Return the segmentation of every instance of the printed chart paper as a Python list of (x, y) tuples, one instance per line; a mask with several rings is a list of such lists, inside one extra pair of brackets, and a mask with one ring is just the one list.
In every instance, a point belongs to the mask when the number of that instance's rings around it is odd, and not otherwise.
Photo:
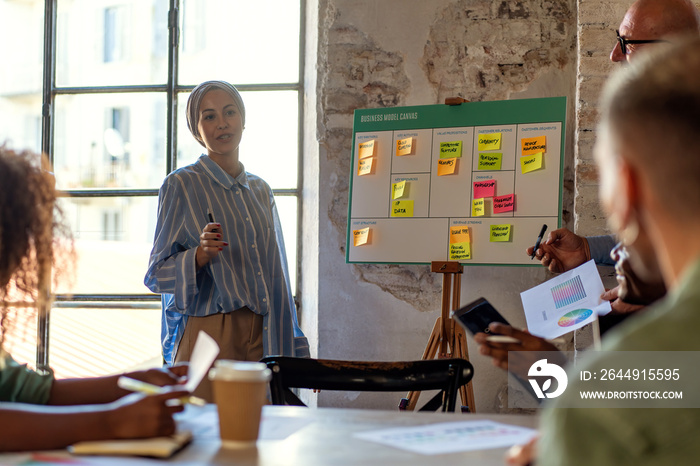
[(528, 329), (533, 335), (545, 338), (555, 338), (582, 327), (596, 319), (598, 315), (605, 315), (611, 311), (610, 303), (601, 299), (600, 296), (605, 290), (594, 261), (591, 260), (582, 265), (521, 293), (521, 298), (525, 313)]
[(425, 455), (431, 455), (497, 448), (510, 447), (514, 445), (527, 443), (537, 433), (533, 429), (485, 420), (453, 422), (410, 427), (403, 427), (364, 432), (353, 434), (358, 438)]

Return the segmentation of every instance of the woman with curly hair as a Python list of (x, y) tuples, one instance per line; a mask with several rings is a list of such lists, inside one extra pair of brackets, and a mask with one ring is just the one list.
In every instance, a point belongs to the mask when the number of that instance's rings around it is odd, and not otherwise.
[[(173, 406), (168, 400), (185, 396), (187, 391), (172, 389), (158, 395), (131, 394), (117, 386), (117, 376), (77, 379), (55, 379), (52, 372), (40, 374), (16, 362), (2, 347), (11, 312), (32, 312), (46, 299), (38, 286), (53, 268), (54, 281), (60, 276), (64, 265), (70, 264), (72, 246), (70, 234), (61, 219), (60, 210), (55, 204), (55, 191), (51, 175), (41, 168), (41, 157), (25, 152), (19, 153), (0, 145), (0, 451), (14, 451), (62, 448), (78, 441), (159, 436), (173, 433), (175, 429), (173, 414), (183, 409), (180, 405)], [(180, 366), (167, 370), (154, 369), (129, 373), (129, 377), (162, 386), (178, 384), (187, 368)]]

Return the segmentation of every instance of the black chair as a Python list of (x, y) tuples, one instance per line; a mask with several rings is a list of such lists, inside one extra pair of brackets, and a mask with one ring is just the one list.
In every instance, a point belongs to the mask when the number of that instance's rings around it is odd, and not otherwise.
[(270, 383), (272, 404), (277, 405), (286, 405), (307, 406), (289, 389), (298, 388), (329, 390), (398, 392), (405, 391), (441, 390), (422, 407), (419, 411), (435, 411), (441, 407), (443, 411), (454, 412), (459, 388), (469, 382), (473, 375), (473, 367), (469, 361), (457, 358), (398, 362), (351, 361), (271, 356), (261, 359), (272, 371), (272, 378)]

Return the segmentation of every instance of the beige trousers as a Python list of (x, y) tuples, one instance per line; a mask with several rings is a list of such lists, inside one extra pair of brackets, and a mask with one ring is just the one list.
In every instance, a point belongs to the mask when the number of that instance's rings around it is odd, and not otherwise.
[[(189, 317), (175, 357), (175, 363), (189, 361), (195, 344), (198, 333), (202, 330), (214, 339), (220, 347), (220, 352), (217, 359), (227, 359), (247, 361), (259, 361), (263, 356), (263, 344), (262, 335), (263, 317), (252, 312), (246, 306), (229, 313), (224, 313), (201, 317)], [(213, 403), (213, 396), (210, 382), (206, 375), (193, 394)]]

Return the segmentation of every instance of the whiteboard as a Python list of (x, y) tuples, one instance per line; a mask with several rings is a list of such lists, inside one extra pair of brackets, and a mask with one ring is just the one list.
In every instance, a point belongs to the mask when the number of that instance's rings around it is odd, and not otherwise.
[[(433, 261), (455, 260), (465, 265), (535, 265), (525, 253), (526, 247), (533, 246), (543, 224), (550, 230), (561, 227), (562, 193), (566, 97), (466, 103), (457, 106), (437, 105), (355, 110), (354, 118), (346, 258), (347, 263), (409, 263), (428, 264)], [(473, 185), (476, 181), (495, 188), (492, 196), (485, 195)], [(458, 252), (466, 237), (457, 235), (460, 231), (468, 233), (468, 254)], [(483, 199), (483, 215), (473, 211), (473, 200)], [(438, 165), (454, 167), (452, 174), (438, 174)], [(513, 194), (512, 208), (499, 197)], [(540, 156), (528, 149), (537, 146)], [(499, 205), (504, 212), (494, 212)], [(539, 168), (530, 170), (539, 163)]]

